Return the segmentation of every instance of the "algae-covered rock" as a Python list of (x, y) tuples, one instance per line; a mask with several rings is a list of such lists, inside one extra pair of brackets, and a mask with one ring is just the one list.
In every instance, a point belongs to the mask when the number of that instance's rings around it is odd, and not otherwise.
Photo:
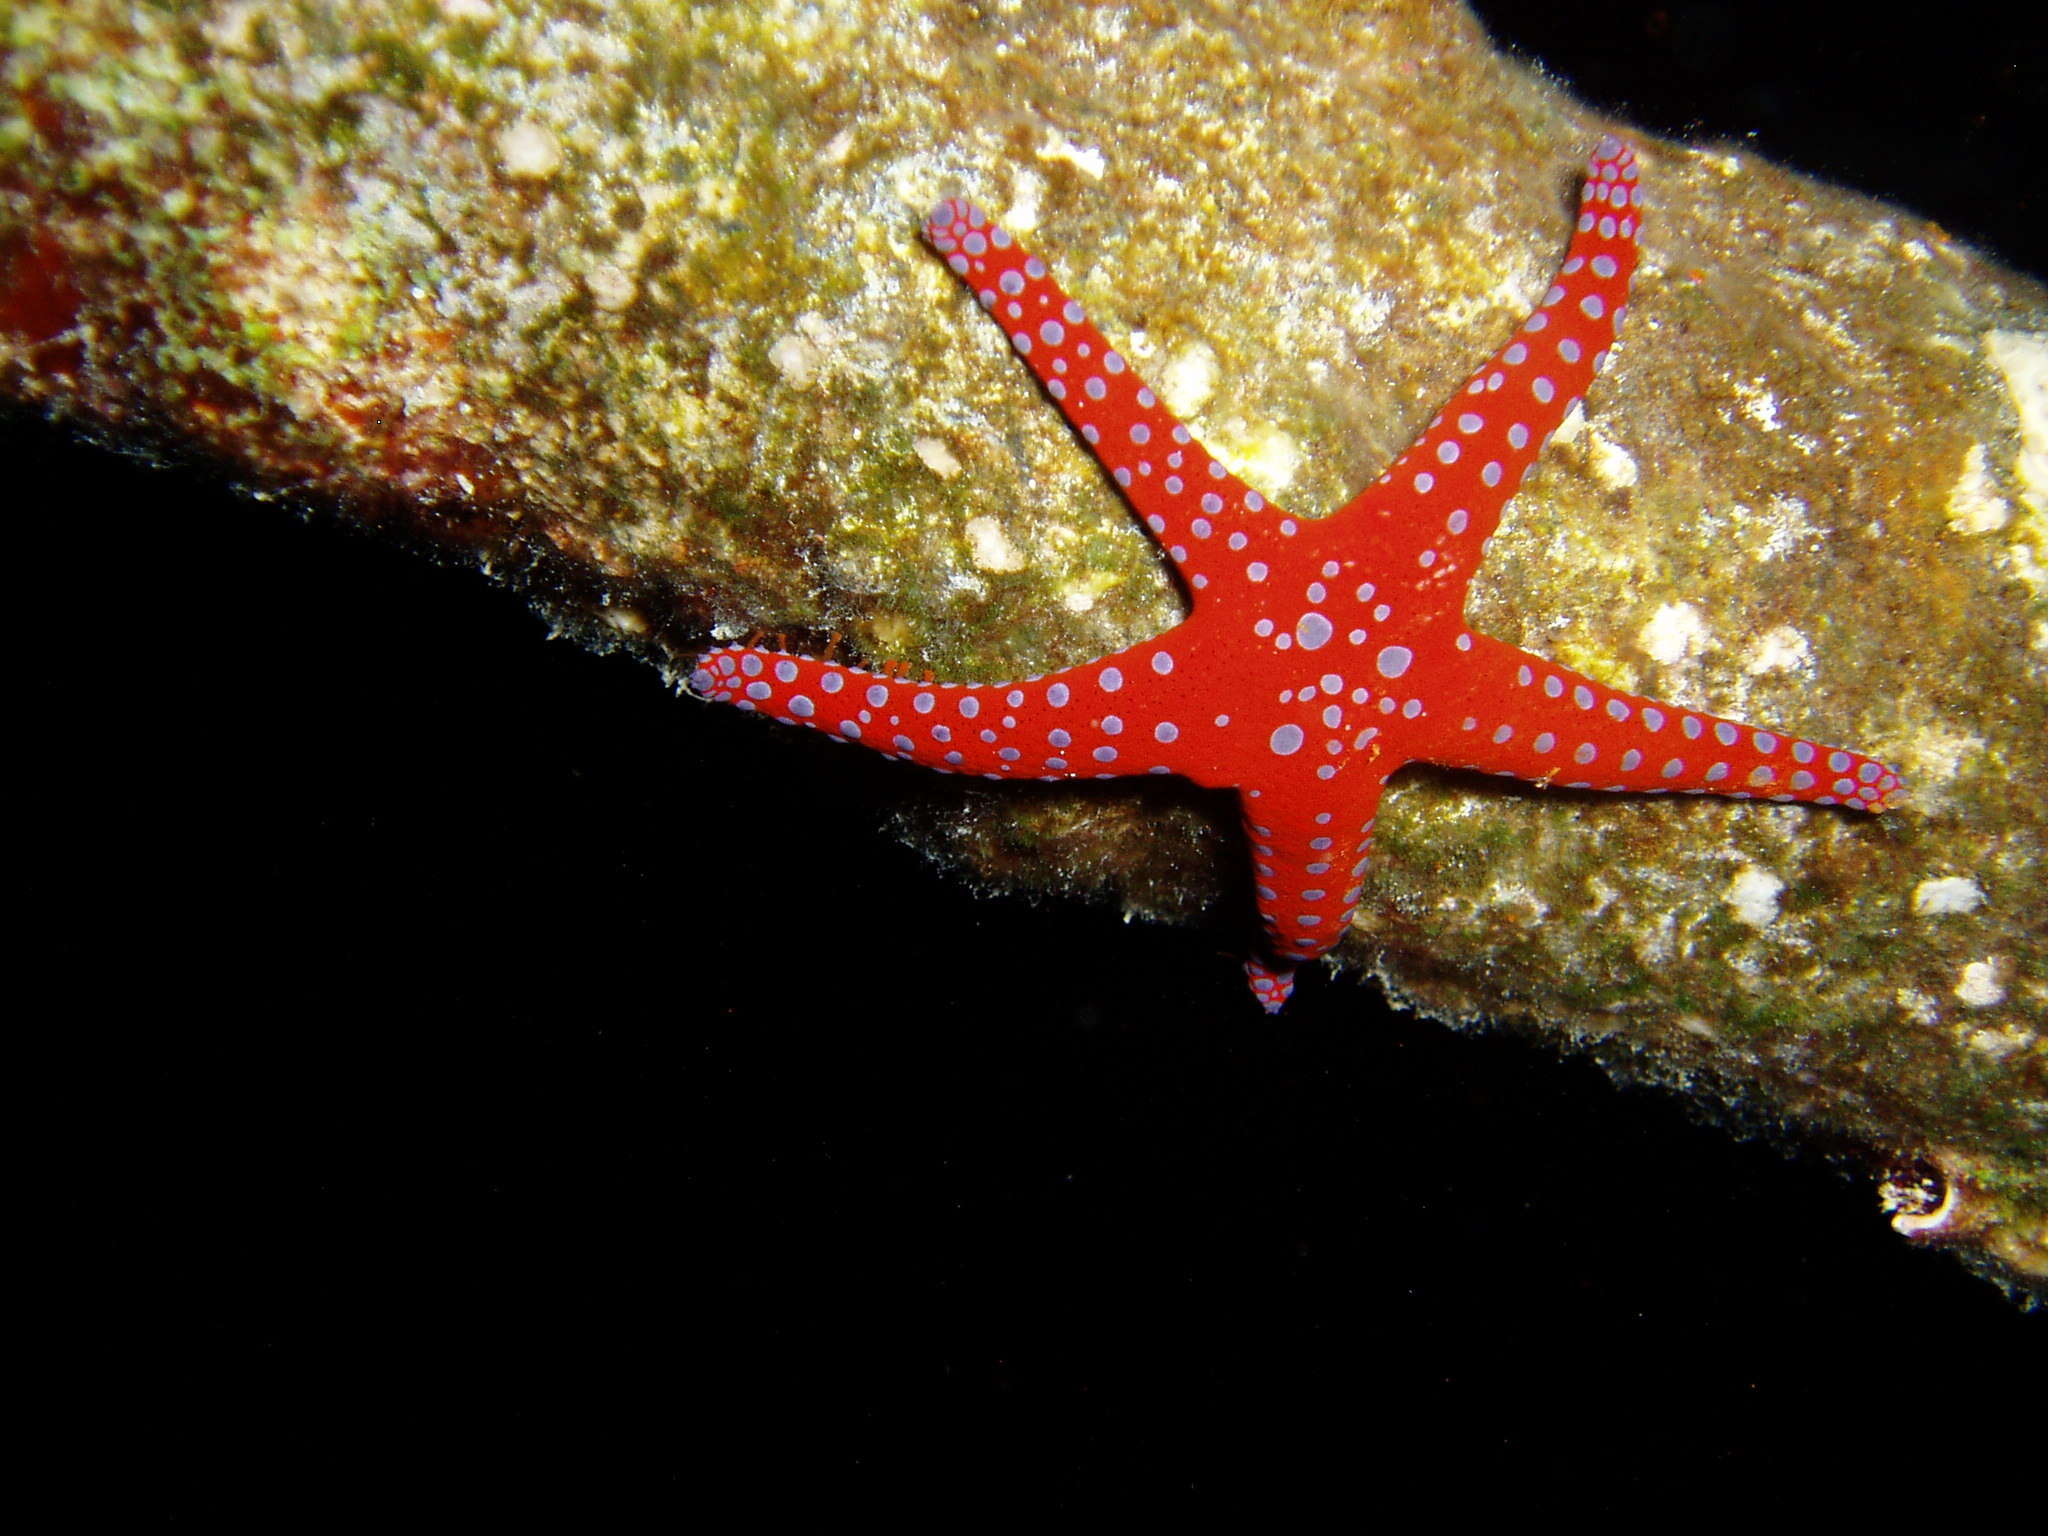
[[(1460, 8), (1427, 0), (1329, 8), (538, 5), (29, 3), (8, 7), (0, 123), (0, 383), (14, 399), (137, 442), (212, 449), (260, 489), (313, 499), (464, 552), (521, 581), (563, 622), (677, 673), (706, 639), (762, 630), (969, 680), (1040, 671), (1126, 644), (1174, 622), (1181, 599), (1129, 512), (915, 236), (924, 206), (969, 191), (1029, 237), (1205, 441), (1297, 512), (1333, 508), (1380, 470), (1535, 299), (1565, 238), (1573, 176), (1606, 124), (1491, 47)], [(1860, 747), (1905, 768), (1906, 808), (1880, 819), (1783, 806), (1545, 793), (1416, 768), (1390, 786), (1365, 902), (1343, 956), (1417, 1009), (1615, 1044), (1643, 1070), (1891, 1158), (1899, 1226), (2032, 1284), (2048, 1276), (2048, 965), (2040, 906), (2048, 771), (2048, 294), (1914, 218), (1732, 151), (1640, 140), (1650, 207), (1643, 261), (1615, 363), (1512, 505), (1473, 597), (1475, 625), (1622, 687)], [(1006, 886), (1103, 889), (1145, 914), (1186, 915), (1214, 898), (1224, 843), (1196, 801), (941, 794), (906, 772), (901, 793), (947, 807), (925, 838)]]

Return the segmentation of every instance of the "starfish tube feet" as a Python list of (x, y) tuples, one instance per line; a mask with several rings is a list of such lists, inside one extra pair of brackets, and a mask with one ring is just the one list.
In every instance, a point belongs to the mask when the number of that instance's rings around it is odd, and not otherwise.
[(1625, 308), (1641, 222), (1640, 170), (1632, 148), (1609, 137), (1590, 160), (1576, 226), (1554, 281), (1512, 339), (1469, 380), (1385, 474), (1331, 518), (1298, 520), (1237, 479), (1161, 402), (1039, 260), (970, 201), (947, 198), (930, 214), (925, 237), (970, 290), (1177, 567), (1192, 598), (1189, 617), (1165, 634), (1075, 668), (1005, 684), (925, 682), (747, 645), (705, 652), (690, 680), (697, 693), (945, 772), (1046, 779), (1172, 773), (1240, 795), (1265, 941), (1245, 966), (1255, 999), (1270, 1013), (1287, 1001), (1297, 968), (1333, 949), (1355, 913), (1382, 786), (1406, 762), (1423, 761), (1587, 789), (1703, 793), (1886, 809), (1900, 789), (1897, 771), (1863, 754), (1622, 692), (1465, 627), (1465, 590), (1508, 501), (1605, 360)]

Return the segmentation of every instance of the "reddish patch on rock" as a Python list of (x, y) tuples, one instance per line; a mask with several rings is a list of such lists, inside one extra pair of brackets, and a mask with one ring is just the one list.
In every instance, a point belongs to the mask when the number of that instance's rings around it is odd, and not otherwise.
[(34, 346), (54, 339), (75, 326), (83, 299), (71, 279), (68, 259), (62, 246), (45, 231), (31, 231), (0, 238), (0, 329)]

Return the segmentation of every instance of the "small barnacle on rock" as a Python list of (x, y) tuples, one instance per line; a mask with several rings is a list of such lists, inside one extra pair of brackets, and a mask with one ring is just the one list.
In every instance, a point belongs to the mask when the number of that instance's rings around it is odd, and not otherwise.
[(1878, 1185), (1880, 1210), (1889, 1217), (1895, 1230), (1907, 1236), (1922, 1236), (1937, 1230), (1948, 1214), (1952, 1188), (1937, 1166), (1924, 1160), (1911, 1160), (1893, 1164), (1881, 1174)]

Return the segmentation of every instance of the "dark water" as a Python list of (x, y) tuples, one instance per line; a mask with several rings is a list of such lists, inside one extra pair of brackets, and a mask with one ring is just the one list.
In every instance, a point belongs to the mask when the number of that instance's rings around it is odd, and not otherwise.
[(1543, 67), (1584, 99), (1655, 132), (1702, 141), (1734, 141), (1805, 172), (1902, 204), (2026, 271), (2048, 276), (2048, 169), (2041, 150), (2048, 137), (2048, 11), (1976, 0), (1930, 8), (1853, 6), (1814, 0), (1676, 0), (1658, 5), (1639, 0), (1480, 0), (1472, 6), (1492, 36)]

